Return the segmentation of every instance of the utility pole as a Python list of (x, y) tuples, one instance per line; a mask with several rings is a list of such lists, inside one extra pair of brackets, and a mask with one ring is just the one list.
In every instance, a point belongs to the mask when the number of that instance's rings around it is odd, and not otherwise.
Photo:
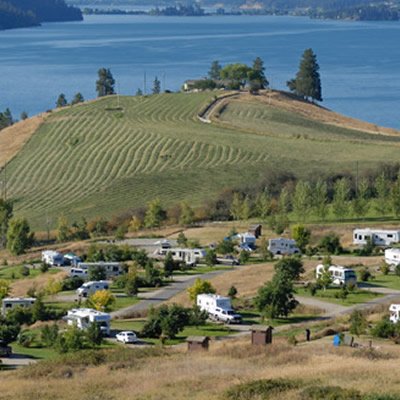
[(118, 80), (118, 87), (117, 102), (117, 108), (120, 108), (120, 83)]
[(166, 74), (164, 70), (162, 74), (163, 78), (163, 91), (165, 92), (166, 89), (165, 84), (165, 80)]
[(144, 71), (144, 95), (146, 95), (146, 71)]

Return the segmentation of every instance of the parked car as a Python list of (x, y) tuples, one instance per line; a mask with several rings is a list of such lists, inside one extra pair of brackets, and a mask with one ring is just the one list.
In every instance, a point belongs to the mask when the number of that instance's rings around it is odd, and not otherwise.
[(10, 357), (12, 353), (12, 349), (9, 345), (8, 347), (5, 342), (1, 340), (0, 341), (0, 357)]
[(117, 341), (124, 343), (136, 343), (138, 339), (137, 340), (137, 335), (132, 331), (121, 331), (123, 332), (119, 332), (116, 336)]

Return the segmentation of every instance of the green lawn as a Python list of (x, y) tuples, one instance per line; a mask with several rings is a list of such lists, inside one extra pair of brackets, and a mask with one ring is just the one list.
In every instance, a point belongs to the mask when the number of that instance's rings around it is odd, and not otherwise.
[(211, 272), (221, 270), (233, 270), (232, 266), (222, 265), (217, 265), (212, 267), (206, 266), (200, 266), (186, 270), (182, 271), (178, 271), (178, 270), (173, 272), (173, 276), (174, 276), (195, 275), (208, 273)]
[[(0, 269), (0, 279), (13, 280), (32, 278), (34, 278), (42, 273), (40, 269), (41, 268), (29, 268), (29, 275), (25, 276), (21, 275), (21, 267), (24, 265), (15, 265), (11, 266), (1, 266)], [(55, 274), (61, 271), (61, 269), (57, 268), (52, 268), (47, 271), (51, 274)]]
[(388, 274), (389, 275), (377, 274), (373, 275), (374, 279), (367, 282), (365, 282), (369, 285), (386, 287), (387, 288), (393, 289), (400, 290), (400, 276), (398, 276), (392, 273)]
[(357, 290), (348, 294), (347, 298), (343, 300), (335, 297), (335, 293), (341, 292), (339, 288), (333, 287), (328, 288), (325, 293), (323, 290), (318, 290), (315, 296), (311, 296), (310, 291), (300, 287), (295, 289), (299, 296), (313, 297), (313, 298), (331, 303), (337, 304), (345, 306), (350, 306), (366, 302), (384, 296), (377, 293), (364, 290)]

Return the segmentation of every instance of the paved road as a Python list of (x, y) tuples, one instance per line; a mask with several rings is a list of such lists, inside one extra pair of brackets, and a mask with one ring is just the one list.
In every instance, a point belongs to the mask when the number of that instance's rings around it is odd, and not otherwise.
[(10, 368), (18, 368), (27, 365), (32, 364), (37, 362), (35, 359), (24, 356), (24, 355), (13, 354), (9, 357), (4, 357), (0, 358), (0, 361), (5, 365)]

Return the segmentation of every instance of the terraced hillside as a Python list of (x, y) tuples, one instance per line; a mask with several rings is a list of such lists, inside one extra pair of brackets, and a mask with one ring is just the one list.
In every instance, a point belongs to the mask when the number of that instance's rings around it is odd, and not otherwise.
[[(396, 137), (363, 133), (308, 121), (307, 135), (303, 134), (307, 120), (300, 115), (271, 109), (265, 104), (251, 105), (234, 101), (220, 111), (220, 123), (204, 124), (196, 118), (197, 112), (212, 99), (215, 93), (197, 93), (126, 97), (120, 98), (121, 109), (117, 109), (115, 96), (68, 108), (49, 116), (19, 153), (7, 166), (8, 193), (16, 199), (16, 213), (27, 217), (36, 229), (43, 228), (46, 215), (52, 218), (53, 226), (62, 212), (74, 219), (83, 214), (88, 218), (101, 215), (107, 217), (114, 213), (144, 204), (159, 195), (166, 207), (185, 198), (195, 204), (227, 187), (261, 179), (268, 168), (278, 168), (295, 171), (299, 175), (323, 169), (339, 170), (353, 166), (357, 160), (365, 167), (384, 161), (398, 160), (400, 140)], [(4, 179), (4, 171), (1, 172), (0, 181)]]

